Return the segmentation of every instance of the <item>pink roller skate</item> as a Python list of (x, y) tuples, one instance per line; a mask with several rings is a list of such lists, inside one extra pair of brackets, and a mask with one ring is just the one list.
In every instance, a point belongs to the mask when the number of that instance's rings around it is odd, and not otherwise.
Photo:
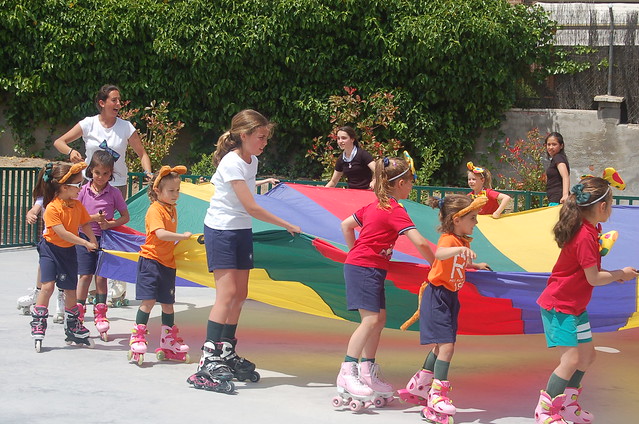
[(379, 408), (390, 404), (394, 399), (394, 389), (390, 384), (380, 379), (380, 368), (379, 364), (368, 361), (360, 362), (359, 369), (359, 377), (361, 382), (373, 390), (375, 397), (373, 401), (375, 407)]
[(594, 418), (593, 414), (582, 409), (578, 402), (578, 398), (581, 394), (582, 388), (567, 387), (564, 392), (566, 396), (565, 400), (561, 408), (560, 413), (564, 420), (573, 422), (575, 424), (589, 424), (593, 422)]
[(147, 333), (147, 326), (143, 324), (134, 325), (130, 339), (130, 349), (128, 353), (128, 361), (134, 360), (140, 367), (144, 360), (144, 355), (147, 350), (147, 341), (145, 337)]
[(417, 405), (427, 406), (428, 396), (433, 378), (433, 372), (428, 370), (420, 369), (409, 381), (405, 389), (399, 389), (398, 394), (401, 400), (405, 402)]
[(343, 362), (337, 378), (337, 387), (338, 395), (331, 400), (334, 407), (347, 406), (353, 411), (358, 412), (372, 405), (375, 394), (372, 389), (360, 381), (358, 373), (358, 364), (355, 362)]
[(428, 401), (427, 405), (421, 412), (423, 418), (428, 422), (436, 424), (452, 424), (453, 420), (452, 415), (456, 414), (456, 409), (447, 395), (451, 388), (449, 381), (442, 381), (437, 379), (433, 379), (430, 391), (428, 397)]
[(177, 326), (170, 327), (162, 324), (160, 346), (155, 352), (158, 360), (162, 361), (165, 360), (174, 360), (188, 363), (190, 359), (188, 354), (189, 346), (183, 343), (183, 339), (178, 335), (179, 331)]
[(568, 424), (561, 415), (560, 412), (562, 407), (566, 401), (566, 395), (564, 394), (559, 395), (553, 399), (543, 390), (541, 390), (538, 404), (535, 410), (535, 424)]
[(34, 306), (32, 311), (31, 332), (32, 338), (34, 339), (35, 347), (36, 352), (41, 352), (42, 340), (44, 339), (47, 326), (48, 310), (46, 306)]
[(94, 323), (97, 329), (100, 334), (101, 339), (106, 342), (108, 341), (108, 336), (107, 332), (109, 331), (110, 327), (109, 321), (106, 316), (108, 308), (105, 303), (99, 303), (93, 307), (94, 319)]

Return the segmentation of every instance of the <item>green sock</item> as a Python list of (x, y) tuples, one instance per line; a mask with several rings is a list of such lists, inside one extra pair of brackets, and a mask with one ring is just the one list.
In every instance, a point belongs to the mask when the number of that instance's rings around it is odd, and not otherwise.
[(136, 324), (142, 324), (146, 325), (147, 324), (149, 319), (150, 313), (146, 313), (144, 312), (140, 309), (138, 309), (136, 316)]
[(107, 298), (107, 294), (96, 294), (95, 298), (96, 300), (96, 304), (102, 303), (106, 303)]
[(436, 356), (432, 350), (431, 350), (427, 356), (425, 360), (422, 368), (429, 371), (434, 372), (435, 363), (437, 359), (437, 354)]
[(573, 374), (567, 385), (567, 387), (575, 388), (579, 388), (581, 384), (581, 381), (585, 373), (585, 371), (576, 370)]
[(442, 381), (448, 380), (448, 374), (450, 363), (450, 362), (443, 361), (438, 359), (435, 360), (434, 369), (434, 378), (439, 380)]
[(375, 358), (366, 358), (362, 357), (360, 362), (368, 362), (375, 363)]
[(236, 334), (237, 324), (232, 325), (228, 324), (225, 324), (222, 331), (221, 337), (227, 339), (234, 339)]
[(207, 323), (207, 341), (219, 342), (221, 340), (222, 332), (225, 324), (218, 323), (210, 320)]
[(353, 362), (357, 363), (358, 361), (358, 359), (347, 355), (346, 354), (344, 362)]
[(162, 321), (162, 325), (167, 325), (165, 326), (173, 327), (174, 325), (174, 313), (168, 314), (162, 312), (161, 321)]
[(82, 305), (86, 305), (86, 299), (77, 299), (77, 303)]
[(554, 373), (550, 377), (547, 386), (546, 391), (548, 395), (552, 398), (554, 398), (559, 395), (564, 393), (565, 390), (568, 385), (568, 380), (563, 379), (559, 377)]

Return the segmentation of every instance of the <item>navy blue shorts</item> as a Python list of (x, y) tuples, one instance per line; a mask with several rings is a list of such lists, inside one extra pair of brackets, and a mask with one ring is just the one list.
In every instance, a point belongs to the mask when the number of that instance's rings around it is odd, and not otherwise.
[(77, 286), (77, 273), (78, 266), (75, 246), (67, 247), (60, 247), (54, 244), (48, 242), (42, 237), (38, 245), (40, 272), (41, 272), (40, 281), (45, 282), (55, 281), (59, 289), (66, 290), (76, 290)]
[(136, 285), (136, 300), (149, 300), (153, 299), (162, 304), (175, 304), (175, 289), (176, 269), (165, 266), (155, 260), (140, 256), (138, 262)]
[(244, 270), (253, 269), (254, 265), (253, 258), (253, 244), (252, 229), (228, 230), (217, 230), (204, 226), (204, 236), (209, 272), (212, 272), (217, 269), (233, 269)]
[(428, 284), (423, 293), (420, 308), (420, 344), (425, 345), (435, 343), (455, 343), (458, 326), (458, 318), (460, 307), (458, 292), (453, 292), (442, 286), (436, 286), (432, 284)]
[(386, 270), (369, 267), (365, 267), (349, 264), (344, 264), (344, 275), (346, 286), (346, 292), (347, 306), (348, 310), (356, 310), (361, 309), (374, 312), (378, 312), (383, 309), (386, 309), (385, 294), (385, 289), (384, 284), (387, 272)]
[[(97, 251), (92, 252), (88, 251), (86, 247), (78, 245), (75, 246), (77, 256), (78, 268), (78, 275), (94, 275), (96, 271), (97, 267), (98, 256), (99, 252)], [(79, 233), (79, 236), (85, 240), (89, 240), (88, 236), (83, 233)], [(100, 237), (96, 235), (97, 242), (100, 247)]]

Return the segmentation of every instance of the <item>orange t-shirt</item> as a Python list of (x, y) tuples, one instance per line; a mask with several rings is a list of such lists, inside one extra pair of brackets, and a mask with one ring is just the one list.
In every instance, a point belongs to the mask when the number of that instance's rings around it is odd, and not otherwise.
[(165, 241), (161, 240), (156, 236), (155, 231), (159, 229), (164, 229), (171, 232), (176, 232), (177, 226), (177, 211), (175, 206), (166, 206), (157, 201), (150, 205), (145, 217), (145, 221), (146, 239), (140, 250), (140, 256), (157, 261), (163, 265), (170, 268), (176, 268), (176, 264), (173, 251), (175, 246), (175, 241)]
[[(443, 286), (453, 292), (461, 289), (465, 281), (465, 268), (467, 260), (466, 255), (457, 255), (442, 261), (436, 259), (433, 264), (428, 276), (428, 281), (437, 286)], [(444, 247), (470, 247), (470, 240), (468, 239), (459, 237), (454, 234), (443, 234), (438, 241), (437, 248)]]
[(43, 236), (45, 240), (60, 247), (70, 247), (75, 245), (63, 239), (51, 228), (58, 225), (63, 225), (66, 230), (78, 236), (80, 226), (90, 222), (91, 218), (83, 205), (78, 200), (72, 200), (64, 201), (56, 196), (46, 207), (43, 217), (45, 224), (45, 229)]

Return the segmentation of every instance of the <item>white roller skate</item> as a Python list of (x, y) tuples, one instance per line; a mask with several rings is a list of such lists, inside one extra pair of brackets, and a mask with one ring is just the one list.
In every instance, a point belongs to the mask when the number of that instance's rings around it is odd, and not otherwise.
[(196, 373), (192, 375), (187, 379), (187, 383), (193, 387), (199, 389), (224, 393), (233, 393), (235, 390), (234, 382), (230, 381), (233, 377), (233, 373), (222, 358), (223, 348), (222, 342), (214, 342), (207, 340), (202, 347), (202, 355)]
[(162, 361), (165, 360), (173, 360), (187, 363), (191, 360), (188, 354), (189, 346), (185, 344), (183, 340), (179, 335), (179, 330), (177, 326), (170, 327), (166, 325), (162, 325), (161, 332), (160, 347), (155, 352), (158, 360)]
[(34, 306), (32, 314), (31, 329), (31, 334), (35, 344), (35, 349), (37, 353), (41, 352), (42, 342), (45, 336), (47, 326), (48, 310), (45, 306)]
[(448, 393), (451, 389), (450, 382), (436, 379), (433, 379), (430, 391), (428, 397), (428, 402), (426, 407), (422, 410), (421, 415), (427, 422), (435, 424), (453, 424), (453, 420), (452, 415), (456, 414), (456, 409), (449, 398)]
[(22, 296), (17, 299), (17, 309), (21, 311), (23, 315), (31, 315), (32, 313), (31, 309), (35, 305), (37, 297), (41, 289), (35, 287), (28, 289), (28, 294)]
[(358, 370), (358, 364), (355, 362), (342, 362), (340, 370), (336, 381), (338, 395), (331, 400), (334, 407), (348, 406), (354, 412), (358, 412), (373, 405), (373, 401), (375, 398), (375, 392), (360, 380)]
[(235, 378), (239, 381), (243, 381), (248, 380), (252, 382), (256, 382), (260, 380), (260, 374), (255, 369), (255, 364), (247, 359), (239, 356), (236, 352), (237, 340), (236, 338), (230, 339), (223, 338), (222, 341), (222, 358), (231, 370)]
[(65, 295), (63, 290), (58, 289), (56, 304), (56, 313), (53, 319), (53, 323), (63, 324), (65, 319)]
[(143, 363), (144, 359), (144, 355), (147, 350), (147, 345), (146, 334), (148, 333), (146, 325), (142, 324), (136, 324), (133, 328), (129, 343), (130, 345), (130, 349), (128, 352), (128, 361), (134, 360), (140, 367)]
[(359, 364), (359, 377), (361, 382), (365, 384), (374, 391), (375, 398), (374, 399), (374, 406), (378, 408), (383, 407), (391, 403), (395, 399), (393, 395), (394, 391), (393, 387), (388, 383), (384, 381), (380, 378), (380, 368), (379, 364), (368, 361), (364, 361)]
[(82, 305), (78, 304), (71, 309), (65, 309), (65, 320), (64, 324), (65, 334), (65, 342), (69, 345), (73, 344), (86, 346), (90, 348), (94, 348), (94, 341), (88, 337), (90, 334), (88, 329), (83, 324), (80, 318), (80, 308)]
[(433, 378), (433, 372), (428, 370), (420, 369), (409, 381), (405, 389), (400, 389), (397, 391), (401, 401), (417, 405), (426, 406), (428, 401), (428, 396), (431, 386)]
[(568, 424), (560, 414), (562, 406), (563, 406), (566, 400), (566, 394), (557, 395), (553, 400), (543, 389), (540, 393), (540, 397), (535, 412), (535, 424)]
[(109, 320), (107, 319), (106, 314), (108, 309), (107, 305), (103, 303), (95, 304), (93, 308), (94, 319), (94, 323), (99, 333), (102, 340), (106, 342), (108, 341), (108, 332), (110, 328)]
[(126, 298), (126, 282), (118, 280), (108, 279), (107, 303), (109, 307), (115, 307), (128, 306), (130, 301)]
[(582, 388), (567, 387), (564, 392), (566, 397), (562, 407), (560, 413), (564, 420), (572, 422), (575, 424), (591, 424), (594, 420), (594, 415), (591, 413), (582, 409), (578, 402), (578, 399), (581, 393)]

